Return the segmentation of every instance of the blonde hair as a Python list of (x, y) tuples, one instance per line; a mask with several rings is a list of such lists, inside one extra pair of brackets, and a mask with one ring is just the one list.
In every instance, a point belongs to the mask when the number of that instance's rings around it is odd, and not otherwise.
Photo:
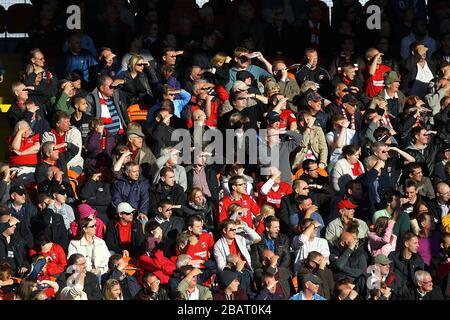
[(268, 204), (264, 204), (263, 206), (262, 204), (260, 211), (260, 215), (265, 216), (269, 215), (270, 214), (275, 214), (275, 210), (273, 206)]
[(127, 131), (133, 129), (142, 131), (142, 126), (137, 122), (130, 122), (127, 127)]
[(144, 60), (144, 58), (142, 56), (138, 55), (132, 55), (129, 60), (128, 63), (128, 67), (129, 71), (133, 71), (136, 65), (137, 65), (140, 60)]
[(243, 54), (245, 54), (251, 52), (247, 49), (242, 47), (238, 47), (234, 49), (234, 57), (238, 57)]
[[(114, 279), (108, 279), (104, 285), (103, 290), (103, 295), (106, 301), (107, 300), (113, 300), (111, 292), (113, 287), (117, 285), (119, 285), (120, 289), (120, 283), (118, 280)], [(123, 299), (123, 293), (121, 288), (121, 290), (120, 299)]]
[(381, 103), (387, 103), (387, 101), (382, 97), (376, 96), (375, 95), (369, 105), (369, 109), (375, 109), (381, 105)]
[(308, 81), (305, 81), (301, 84), (300, 89), (301, 94), (304, 94), (307, 90), (311, 89), (315, 91), (316, 91), (317, 87), (316, 83), (312, 81), (306, 80)]
[(218, 53), (213, 57), (211, 61), (211, 65), (214, 67), (219, 67), (219, 64), (222, 63), (222, 64), (225, 63), (226, 59), (227, 59), (227, 55), (225, 53), (221, 52), (219, 53)]
[(233, 203), (229, 205), (227, 210), (228, 214), (228, 216), (230, 216), (234, 214), (237, 210), (242, 209), (242, 205), (241, 207), (240, 205), (236, 203)]

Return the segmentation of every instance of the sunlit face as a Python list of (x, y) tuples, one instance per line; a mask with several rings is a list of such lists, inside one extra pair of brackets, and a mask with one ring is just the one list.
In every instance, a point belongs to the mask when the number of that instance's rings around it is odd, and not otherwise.
[(70, 118), (63, 118), (57, 122), (56, 126), (60, 131), (65, 132), (69, 131), (71, 125)]
[(42, 68), (44, 68), (45, 64), (45, 58), (42, 52), (38, 51), (38, 53), (37, 51), (32, 59), (31, 59), (33, 64)]
[(267, 234), (268, 233), (272, 239), (276, 239), (278, 237), (280, 230), (280, 226), (279, 221), (272, 221), (269, 228), (266, 227)]
[(204, 201), (204, 196), (202, 192), (201, 191), (197, 191), (194, 196), (194, 203), (197, 205), (202, 205)]
[(160, 209), (160, 213), (163, 218), (167, 220), (172, 216), (172, 205), (168, 204), (164, 204)]
[(126, 175), (133, 181), (137, 181), (139, 178), (140, 174), (140, 170), (139, 165), (137, 165), (129, 168), (129, 171), (126, 172)]
[(414, 203), (417, 198), (417, 194), (418, 190), (413, 186), (406, 188), (404, 194), (406, 198), (407, 198), (410, 203)]
[(354, 163), (358, 162), (361, 152), (360, 148), (356, 153), (347, 157), (347, 161), (348, 160), (350, 164), (356, 164)]
[(111, 297), (112, 299), (116, 299), (120, 298), (122, 292), (121, 289), (120, 284), (118, 284), (114, 285), (111, 289)]
[(189, 227), (189, 229), (193, 235), (198, 236), (200, 236), (202, 234), (203, 226), (203, 222), (201, 221), (194, 221), (193, 226), (191, 227)]
[(81, 99), (77, 105), (75, 106), (80, 112), (85, 113), (87, 110), (87, 100), (85, 99)]
[(405, 242), (404, 241), (405, 247), (409, 252), (413, 253), (417, 253), (418, 251), (419, 245), (419, 241), (417, 237), (414, 237), (409, 240)]
[(419, 281), (419, 286), (422, 290), (424, 292), (431, 292), (433, 289), (433, 281), (431, 276), (429, 275), (427, 275), (423, 277), (422, 281)]

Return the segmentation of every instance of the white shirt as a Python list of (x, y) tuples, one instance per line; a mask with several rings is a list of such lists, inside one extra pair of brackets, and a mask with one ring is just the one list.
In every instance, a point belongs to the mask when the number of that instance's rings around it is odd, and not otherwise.
[[(340, 148), (333, 148), (332, 146), (334, 141), (339, 137), (339, 133), (335, 130), (332, 131), (327, 133), (326, 136), (326, 140), (329, 147), (331, 148), (332, 152), (330, 156), (329, 166), (328, 168), (330, 172), (331, 170), (334, 165), (340, 158), (342, 154), (342, 147)], [(345, 136), (344, 140), (343, 145), (344, 146), (352, 144), (356, 142), (356, 131), (352, 129), (348, 128), (347, 128), (345, 132)]]
[(189, 300), (199, 300), (199, 290), (196, 286), (193, 292), (189, 294), (188, 290), (187, 293)]
[(309, 253), (313, 251), (316, 251), (320, 253), (326, 258), (328, 258), (330, 254), (329, 248), (327, 240), (315, 236), (313, 240), (309, 240), (305, 235), (301, 234), (294, 237), (292, 243), (292, 249), (296, 250), (297, 254), (296, 254), (294, 270), (298, 272), (304, 259), (306, 259)]

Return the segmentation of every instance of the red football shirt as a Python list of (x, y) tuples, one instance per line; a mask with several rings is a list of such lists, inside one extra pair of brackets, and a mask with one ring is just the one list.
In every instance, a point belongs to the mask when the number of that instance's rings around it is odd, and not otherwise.
[(371, 76), (368, 72), (368, 68), (365, 68), (364, 71), (366, 77), (365, 81), (366, 89), (366, 95), (371, 99), (375, 96), (383, 89), (384, 85), (384, 74), (389, 71), (391, 71), (391, 69), (388, 65), (381, 64), (375, 72), (375, 74)]

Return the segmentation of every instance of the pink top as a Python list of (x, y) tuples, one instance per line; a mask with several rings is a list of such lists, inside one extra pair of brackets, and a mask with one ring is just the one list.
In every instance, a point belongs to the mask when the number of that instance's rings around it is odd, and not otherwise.
[(377, 236), (375, 232), (369, 232), (368, 236), (369, 238), (371, 251), (371, 255), (375, 257), (379, 254), (383, 254), (387, 256), (390, 254), (388, 253), (395, 251), (396, 247), (397, 236), (392, 233), (395, 222), (389, 219), (388, 225), (383, 236), (381, 237)]

